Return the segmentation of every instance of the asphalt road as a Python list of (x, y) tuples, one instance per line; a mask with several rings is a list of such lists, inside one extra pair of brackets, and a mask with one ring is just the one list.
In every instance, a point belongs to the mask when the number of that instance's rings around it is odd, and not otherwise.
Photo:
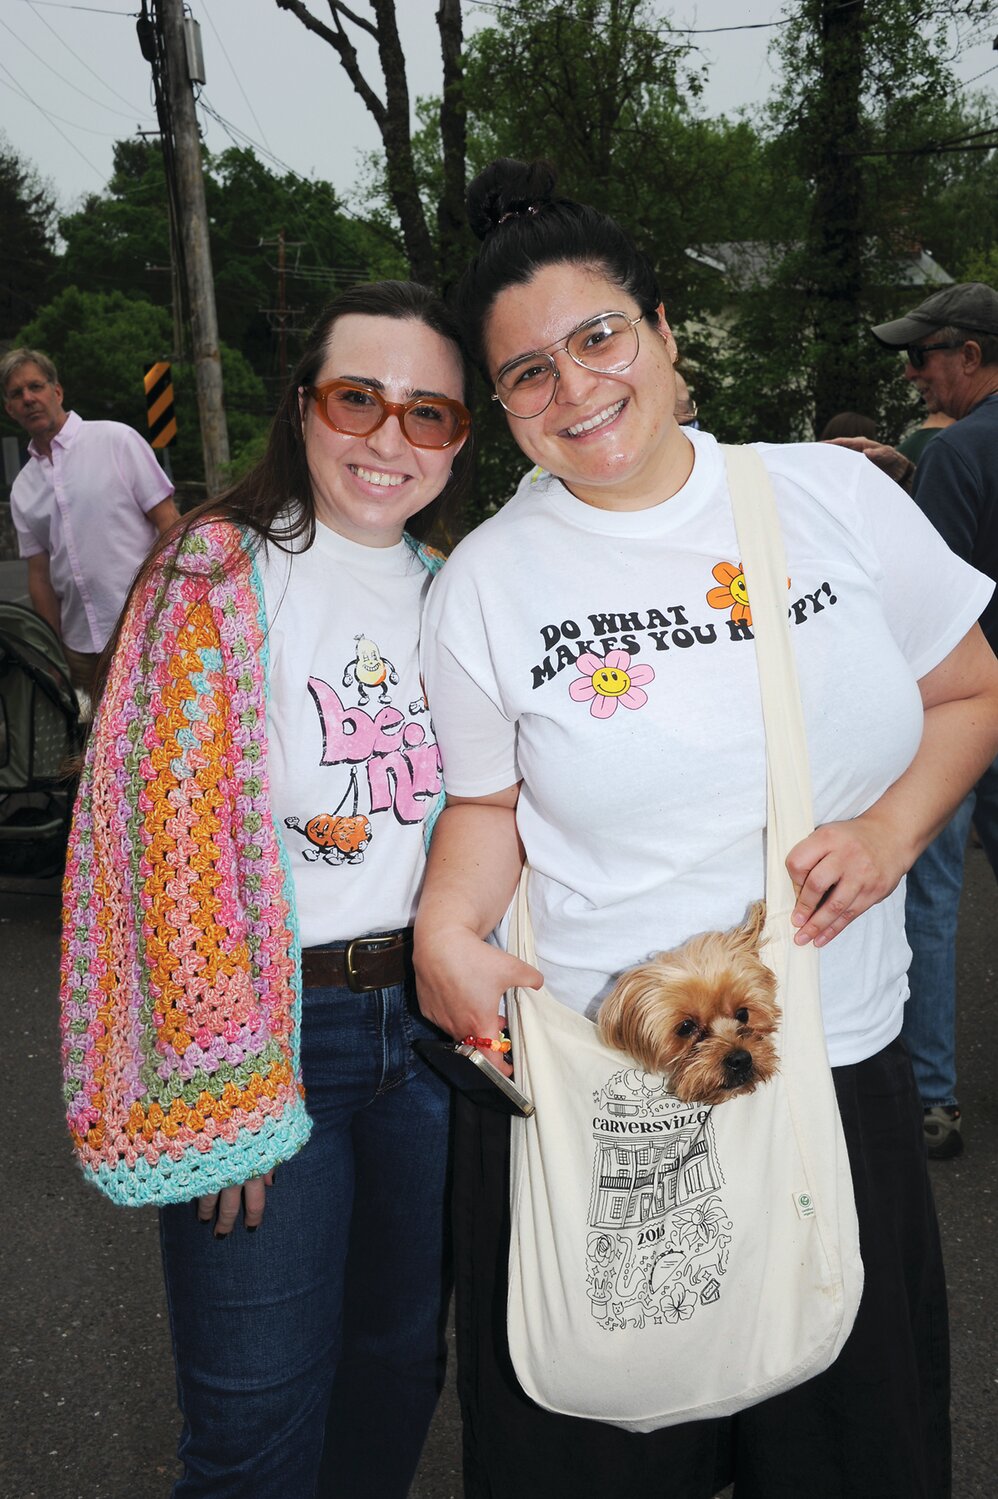
[[(81, 1181), (70, 1155), (59, 1098), (56, 1002), (59, 903), (51, 885), (19, 894), (9, 883), (0, 886), (0, 1012), (8, 1018), (0, 1062), (0, 1088), (7, 1124), (3, 1200), (5, 1225), (0, 1243), (3, 1321), (0, 1339), (6, 1372), (3, 1400), (5, 1435), (0, 1463), (0, 1499), (166, 1499), (176, 1467), (173, 1456), (178, 1427), (153, 1211), (114, 1208)], [(994, 1499), (998, 1488), (998, 1236), (995, 1225), (998, 1110), (994, 1084), (997, 893), (982, 853), (970, 852), (960, 934), (961, 1094), (967, 1121), (967, 1150), (961, 1159), (932, 1166), (947, 1255), (954, 1347), (955, 1499)], [(434, 1423), (411, 1499), (456, 1499), (460, 1494), (459, 1422), (451, 1379)]]

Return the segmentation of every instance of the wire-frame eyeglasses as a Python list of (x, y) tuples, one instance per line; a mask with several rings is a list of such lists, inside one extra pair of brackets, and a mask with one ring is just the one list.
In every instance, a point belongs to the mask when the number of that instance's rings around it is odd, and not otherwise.
[(554, 400), (560, 373), (554, 354), (564, 350), (577, 366), (599, 373), (621, 373), (632, 365), (639, 351), (638, 326), (645, 316), (643, 312), (633, 319), (623, 312), (603, 312), (587, 320), (574, 329), (562, 340), (509, 361), (500, 368), (495, 379), (493, 399), (498, 400), (510, 415), (525, 419), (541, 415)]

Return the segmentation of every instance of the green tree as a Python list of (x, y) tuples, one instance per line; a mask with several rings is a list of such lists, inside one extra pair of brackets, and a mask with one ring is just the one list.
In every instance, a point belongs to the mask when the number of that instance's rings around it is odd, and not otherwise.
[(998, 247), (992, 246), (986, 250), (978, 250), (964, 261), (961, 270), (961, 279), (969, 281), (980, 281), (998, 290)]
[[(374, 248), (374, 232), (342, 213), (331, 184), (270, 171), (249, 149), (233, 148), (206, 158), (206, 191), (220, 333), (225, 342), (241, 351), (260, 375), (269, 376), (276, 372), (277, 238), (283, 229), (287, 242), (286, 298), (291, 358), (297, 351), (300, 335), (338, 288), (368, 276)], [(130, 140), (116, 143), (113, 174), (104, 193), (89, 196), (80, 210), (62, 218), (59, 229), (66, 246), (58, 267), (58, 285), (117, 291), (168, 308), (171, 304), (169, 230), (165, 211), (166, 187), (161, 149), (157, 143)]]
[(952, 24), (979, 27), (991, 6), (984, 0), (799, 0), (778, 45), (785, 80), (771, 117), (788, 170), (806, 184), (810, 204), (799, 245), (789, 252), (777, 283), (789, 298), (780, 322), (780, 354), (797, 351), (798, 360), (782, 382), (800, 391), (802, 378), (817, 429), (837, 410), (852, 406), (886, 420), (896, 405), (896, 387), (867, 329), (900, 296), (911, 298), (898, 269), (901, 256), (918, 242), (919, 199), (925, 197), (940, 119), (939, 101), (956, 92), (949, 64)]
[(343, 213), (331, 184), (321, 180), (309, 181), (290, 173), (278, 175), (263, 164), (251, 150), (232, 148), (210, 159), (206, 187), (219, 322), (223, 337), (244, 352), (256, 370), (266, 374), (276, 373), (275, 339), (278, 292), (278, 236), (283, 232), (289, 247), (286, 252), (286, 297), (291, 355), (297, 354), (301, 331), (308, 328), (328, 300), (340, 289), (370, 276), (372, 232)]
[(0, 134), (0, 224), (4, 225), (0, 239), (0, 340), (9, 339), (46, 299), (54, 262), (54, 235), (56, 204), (51, 191), (34, 170), (7, 143)]
[(705, 196), (702, 164), (724, 127), (702, 131), (692, 109), (701, 87), (700, 75), (689, 67), (689, 49), (658, 16), (647, 0), (523, 0), (519, 5), (497, 12), (495, 23), (470, 39), (465, 71), (469, 113), (469, 169), (474, 172), (498, 155), (550, 160), (557, 167), (559, 188), (567, 196), (596, 203), (628, 225), (656, 265), (668, 294), (670, 315), (681, 318), (699, 275), (685, 248), (701, 237)]
[[(67, 405), (86, 419), (116, 420), (126, 423), (145, 435), (147, 428), (143, 374), (154, 361), (169, 356), (172, 335), (169, 315), (164, 308), (119, 291), (91, 292), (69, 286), (19, 331), (17, 341), (43, 350), (56, 362)], [(239, 351), (222, 345), (222, 352), (230, 442), (236, 460), (242, 447), (253, 440), (267, 419), (264, 386)], [(170, 454), (177, 478), (194, 480), (202, 478), (202, 461), (193, 369), (174, 363), (173, 377), (179, 436)]]
[(170, 298), (170, 253), (168, 220), (166, 210), (167, 190), (160, 144), (138, 138), (114, 143), (112, 175), (103, 193), (89, 193), (78, 209), (59, 218), (59, 234), (65, 245), (57, 270), (57, 289), (75, 285), (98, 291), (116, 291), (169, 306)]
[[(516, 6), (497, 8), (491, 25), (475, 33), (467, 43), (464, 74), (468, 113), (468, 174), (473, 174), (498, 155), (548, 160), (557, 167), (560, 192), (599, 205), (629, 227), (657, 269), (667, 312), (675, 327), (712, 315), (721, 293), (716, 276), (688, 251), (717, 240), (752, 236), (764, 221), (773, 222), (768, 198), (774, 199), (788, 223), (799, 208), (790, 194), (770, 190), (769, 148), (748, 120), (705, 119), (697, 110), (701, 76), (690, 65), (689, 49), (645, 0), (523, 0)], [(476, 407), (477, 514), (485, 514), (509, 494), (524, 465), (496, 408), (487, 397)], [(435, 100), (422, 100), (414, 150), (422, 196), (430, 204), (442, 190), (443, 161)], [(702, 333), (689, 332), (680, 340), (699, 371), (709, 366), (710, 348)], [(374, 169), (369, 186), (369, 207), (385, 202), (387, 187)]]
[(908, 198), (900, 207), (901, 222), (913, 225), (916, 237), (957, 280), (989, 279), (974, 271), (998, 246), (998, 127), (992, 101), (981, 95), (968, 100), (946, 95), (935, 102), (925, 152), (895, 159), (895, 171), (906, 170)]

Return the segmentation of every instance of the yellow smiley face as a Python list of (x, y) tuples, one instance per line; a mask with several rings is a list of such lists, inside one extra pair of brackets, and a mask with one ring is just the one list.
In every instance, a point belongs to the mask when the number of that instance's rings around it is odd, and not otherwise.
[(748, 606), (748, 594), (743, 573), (740, 573), (732, 579), (729, 586), (731, 595), (737, 603)]
[(600, 668), (591, 678), (592, 687), (597, 694), (604, 697), (618, 697), (627, 692), (631, 685), (631, 680), (628, 673), (617, 668)]

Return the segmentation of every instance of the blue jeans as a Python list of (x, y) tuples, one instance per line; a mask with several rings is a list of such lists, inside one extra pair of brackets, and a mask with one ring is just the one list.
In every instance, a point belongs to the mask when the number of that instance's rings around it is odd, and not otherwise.
[(299, 1155), (279, 1165), (260, 1228), (247, 1233), (240, 1219), (229, 1237), (216, 1239), (189, 1202), (160, 1211), (161, 1241), (183, 1429), (178, 1451), (185, 1470), (172, 1493), (176, 1499), (405, 1499), (445, 1375), (444, 1329), (450, 1277), (445, 1229), (450, 1107), (449, 1087), (412, 1054), (413, 1038), (440, 1034), (419, 1015), (411, 985), (361, 994), (339, 988), (304, 990), (302, 1024), (302, 1068), (313, 1133)]
[(956, 1104), (956, 939), (959, 905), (963, 882), (965, 849), (972, 819), (992, 867), (998, 877), (998, 760), (994, 761), (958, 808), (949, 824), (923, 852), (908, 874), (906, 902), (906, 934), (912, 953), (909, 980), (910, 995), (904, 1010), (902, 1034), (909, 1051), (924, 1108)]

